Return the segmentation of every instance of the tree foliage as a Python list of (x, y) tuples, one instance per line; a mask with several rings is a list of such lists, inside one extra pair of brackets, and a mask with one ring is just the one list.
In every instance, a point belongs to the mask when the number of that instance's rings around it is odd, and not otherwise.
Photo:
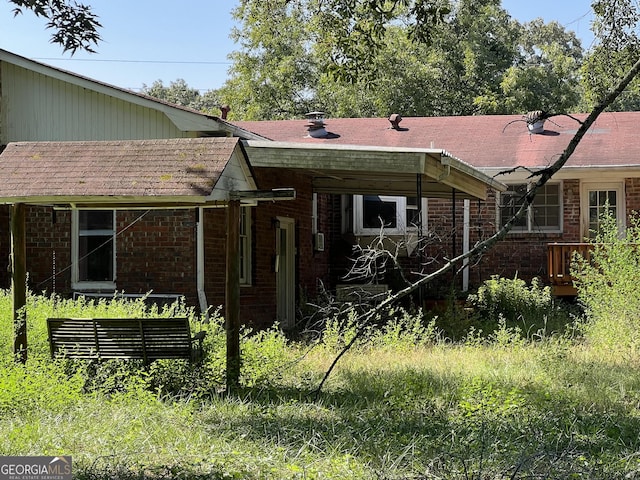
[(78, 49), (94, 53), (93, 47), (102, 39), (98, 31), (101, 26), (97, 15), (93, 13), (90, 6), (78, 3), (74, 0), (8, 0), (16, 6), (13, 10), (15, 16), (26, 10), (30, 10), (37, 16), (47, 19), (46, 28), (54, 30), (50, 42), (61, 45), (64, 52), (70, 51), (74, 55)]
[[(640, 53), (640, 39), (639, 35), (640, 7), (637, 0), (595, 0), (592, 5), (596, 16), (593, 25), (593, 30), (599, 42), (588, 57), (581, 70), (583, 84), (587, 106), (596, 105), (605, 94), (624, 74), (634, 64)], [(640, 84), (639, 80), (634, 80), (621, 96), (608, 109), (612, 111), (631, 111), (640, 110)]]
[(286, 119), (310, 111), (312, 103), (309, 94), (318, 76), (318, 69), (321, 65), (309, 50), (309, 45), (314, 44), (317, 31), (312, 25), (313, 20), (303, 1), (274, 0), (270, 2), (251, 0), (241, 2), (234, 12), (234, 17), (243, 25), (243, 29), (234, 29), (231, 36), (241, 48), (230, 55), (233, 65), (230, 77), (219, 93), (226, 103), (232, 106), (233, 118), (254, 119)]
[(510, 17), (498, 0), (394, 0), (276, 0), (267, 4), (259, 0), (242, 0), (233, 14), (239, 25), (232, 35), (241, 48), (233, 54), (229, 80), (219, 92), (225, 103), (232, 105), (235, 119), (277, 119), (298, 117), (312, 110), (328, 111), (333, 116), (385, 116), (398, 112), (406, 116), (465, 115), (484, 113), (521, 113), (531, 110), (572, 110), (580, 98), (577, 72), (581, 66), (583, 53), (576, 36), (556, 23), (546, 24), (539, 20), (523, 25)]
[(198, 89), (188, 86), (184, 79), (178, 79), (169, 83), (169, 86), (165, 86), (161, 80), (157, 80), (149, 86), (143, 83), (142, 92), (145, 94), (174, 104), (191, 108), (195, 110), (217, 114), (220, 104), (217, 94), (214, 90), (209, 90), (202, 95)]

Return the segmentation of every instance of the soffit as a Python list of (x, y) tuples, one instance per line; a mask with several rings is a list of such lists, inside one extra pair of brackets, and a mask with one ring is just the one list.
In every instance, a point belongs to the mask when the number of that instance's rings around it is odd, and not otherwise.
[(505, 186), (442, 150), (413, 148), (379, 147), (356, 145), (326, 145), (263, 141), (242, 141), (243, 146), (251, 165), (257, 168), (283, 168), (303, 171), (313, 177), (314, 191), (321, 193), (416, 196), (418, 177), (422, 184), (423, 197), (450, 197), (454, 189), (458, 198), (474, 198), (485, 199), (488, 187), (503, 191)]

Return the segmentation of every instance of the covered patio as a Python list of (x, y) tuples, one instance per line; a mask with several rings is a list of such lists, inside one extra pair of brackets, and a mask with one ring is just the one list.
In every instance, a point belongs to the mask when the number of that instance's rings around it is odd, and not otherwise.
[[(486, 198), (488, 188), (504, 191), (505, 186), (444, 151), (436, 149), (413, 149), (297, 144), (223, 137), (148, 140), (57, 142), (19, 142), (9, 144), (0, 156), (0, 204), (11, 205), (11, 267), (16, 333), (13, 351), (25, 362), (27, 357), (26, 318), (25, 314), (27, 270), (25, 206), (30, 205), (61, 209), (122, 210), (227, 208), (226, 236), (227, 240), (225, 310), (228, 338), (227, 351), (230, 382), (236, 382), (239, 376), (239, 339), (240, 317), (238, 256), (240, 205), (256, 205), (259, 201), (294, 200), (297, 194), (287, 186), (286, 174), (279, 179), (283, 188), (266, 191), (260, 189), (254, 173), (260, 169), (293, 170), (311, 177), (314, 192), (337, 194), (359, 193), (442, 198)], [(201, 298), (202, 307), (207, 308), (206, 298)], [(199, 283), (205, 271), (198, 271)], [(204, 253), (198, 248), (198, 259)]]

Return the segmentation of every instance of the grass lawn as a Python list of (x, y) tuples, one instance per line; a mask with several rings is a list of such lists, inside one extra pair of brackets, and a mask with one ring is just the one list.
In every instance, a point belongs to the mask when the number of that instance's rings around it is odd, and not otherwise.
[(640, 362), (632, 355), (614, 356), (577, 338), (546, 336), (533, 341), (504, 326), (489, 337), (472, 336), (457, 343), (441, 340), (415, 319), (405, 316), (390, 326), (372, 333), (367, 342), (347, 353), (317, 398), (312, 394), (348, 334), (348, 329), (328, 329), (323, 343), (314, 346), (288, 342), (276, 329), (258, 334), (245, 333), (242, 344), (244, 356), (243, 387), (232, 395), (219, 393), (224, 381), (224, 333), (218, 318), (205, 328), (194, 322), (194, 329), (207, 328), (205, 363), (196, 368), (180, 361), (159, 361), (146, 368), (131, 362), (78, 362), (49, 359), (45, 321), (48, 316), (94, 316), (173, 315), (173, 311), (147, 311), (140, 303), (106, 302), (94, 304), (31, 296), (28, 308), (30, 358), (26, 366), (14, 364), (10, 353), (12, 334), (10, 299), (5, 292), (0, 298), (0, 455), (73, 455), (75, 478), (88, 479), (296, 479), (591, 479), (640, 478)]

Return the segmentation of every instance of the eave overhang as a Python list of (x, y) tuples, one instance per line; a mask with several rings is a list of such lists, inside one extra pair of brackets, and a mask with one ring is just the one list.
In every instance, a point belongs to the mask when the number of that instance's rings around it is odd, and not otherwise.
[(245, 140), (241, 143), (253, 168), (281, 168), (306, 171), (313, 176), (313, 190), (320, 193), (416, 196), (416, 177), (421, 176), (423, 196), (433, 198), (449, 198), (455, 189), (457, 198), (486, 199), (488, 187), (500, 191), (506, 190), (506, 186), (443, 150), (435, 149), (411, 149), (388, 147), (366, 147), (359, 145), (332, 145)]
[(436, 198), (449, 198), (455, 189), (456, 198), (486, 199), (488, 187), (500, 191), (506, 190), (506, 186), (445, 151), (440, 149), (409, 149), (393, 147), (378, 147), (355, 145), (334, 145), (247, 140), (241, 143), (253, 168), (278, 168), (304, 171), (313, 176), (313, 190), (320, 193), (416, 196), (416, 180), (420, 177), (423, 197)]

